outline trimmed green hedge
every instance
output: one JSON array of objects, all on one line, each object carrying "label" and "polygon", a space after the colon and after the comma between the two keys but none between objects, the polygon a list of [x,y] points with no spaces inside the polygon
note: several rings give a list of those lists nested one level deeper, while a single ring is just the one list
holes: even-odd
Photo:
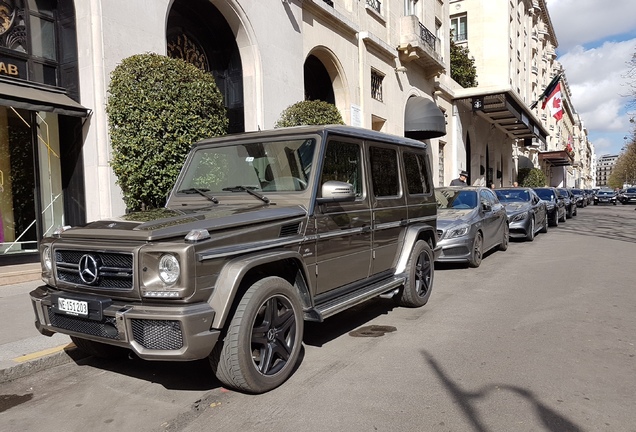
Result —
[{"label": "trimmed green hedge", "polygon": [[280,118],[275,125],[275,128],[290,127],[304,125],[317,125],[344,124],[342,117],[336,106],[327,102],[315,100],[317,101],[300,101],[290,106],[283,111]]},{"label": "trimmed green hedge", "polygon": [[[547,183],[547,179],[544,173],[541,169],[537,168],[531,168],[527,173],[520,182],[519,182],[521,186],[526,187],[544,187]],[[519,177],[521,177],[521,171],[520,169]]]},{"label": "trimmed green hedge", "polygon": [[228,121],[222,97],[211,74],[207,73],[184,61],[156,54],[146,53],[125,58],[112,72],[106,109],[112,149],[111,165],[117,177],[117,182],[123,191],[125,204],[129,210],[136,210],[162,207],[165,203],[166,196],[172,187],[192,144],[200,139],[227,134]]}]

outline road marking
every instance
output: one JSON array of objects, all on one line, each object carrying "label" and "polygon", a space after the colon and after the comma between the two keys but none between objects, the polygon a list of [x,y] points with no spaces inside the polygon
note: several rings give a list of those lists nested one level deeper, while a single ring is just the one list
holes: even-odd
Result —
[{"label": "road marking", "polygon": [[72,343],[70,344],[60,345],[60,346],[43,350],[15,358],[13,361],[20,363],[39,358],[65,350],[67,348],[73,348],[76,346]]}]

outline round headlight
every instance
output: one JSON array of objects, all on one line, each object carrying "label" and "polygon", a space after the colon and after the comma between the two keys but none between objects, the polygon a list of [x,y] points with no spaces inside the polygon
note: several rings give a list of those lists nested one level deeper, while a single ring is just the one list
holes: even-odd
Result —
[{"label": "round headlight", "polygon": [[42,261],[46,270],[51,272],[52,268],[51,247],[47,246],[42,251]]},{"label": "round headlight", "polygon": [[168,284],[172,284],[176,282],[180,275],[180,267],[178,259],[173,255],[169,254],[165,254],[160,258],[159,265],[159,276],[164,283]]}]

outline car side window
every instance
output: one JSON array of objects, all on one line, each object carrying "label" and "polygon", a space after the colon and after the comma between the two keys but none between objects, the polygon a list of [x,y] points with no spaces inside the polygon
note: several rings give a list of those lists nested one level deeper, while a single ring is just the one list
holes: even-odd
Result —
[{"label": "car side window", "polygon": [[422,154],[411,152],[404,152],[403,157],[408,194],[413,195],[429,193],[431,189],[426,174],[427,167],[425,159]]},{"label": "car side window", "polygon": [[486,189],[482,191],[484,192],[490,206],[493,206],[499,202],[497,197],[495,194],[495,193],[488,189]]},{"label": "car side window", "polygon": [[373,195],[377,197],[399,196],[399,176],[397,151],[391,148],[371,146],[369,150],[371,169],[371,180],[373,188]]},{"label": "car side window", "polygon": [[361,197],[363,194],[362,153],[361,145],[357,143],[346,142],[337,140],[329,140],[325,153],[320,185],[328,181],[338,181],[350,183],[352,185],[357,197]]}]

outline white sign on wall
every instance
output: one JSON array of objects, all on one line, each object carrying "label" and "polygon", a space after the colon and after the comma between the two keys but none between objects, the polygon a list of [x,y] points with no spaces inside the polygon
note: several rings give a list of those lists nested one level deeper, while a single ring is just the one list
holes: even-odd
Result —
[{"label": "white sign on wall", "polygon": [[351,113],[351,126],[362,127],[362,116],[361,107],[356,105],[352,104],[350,109]]}]

